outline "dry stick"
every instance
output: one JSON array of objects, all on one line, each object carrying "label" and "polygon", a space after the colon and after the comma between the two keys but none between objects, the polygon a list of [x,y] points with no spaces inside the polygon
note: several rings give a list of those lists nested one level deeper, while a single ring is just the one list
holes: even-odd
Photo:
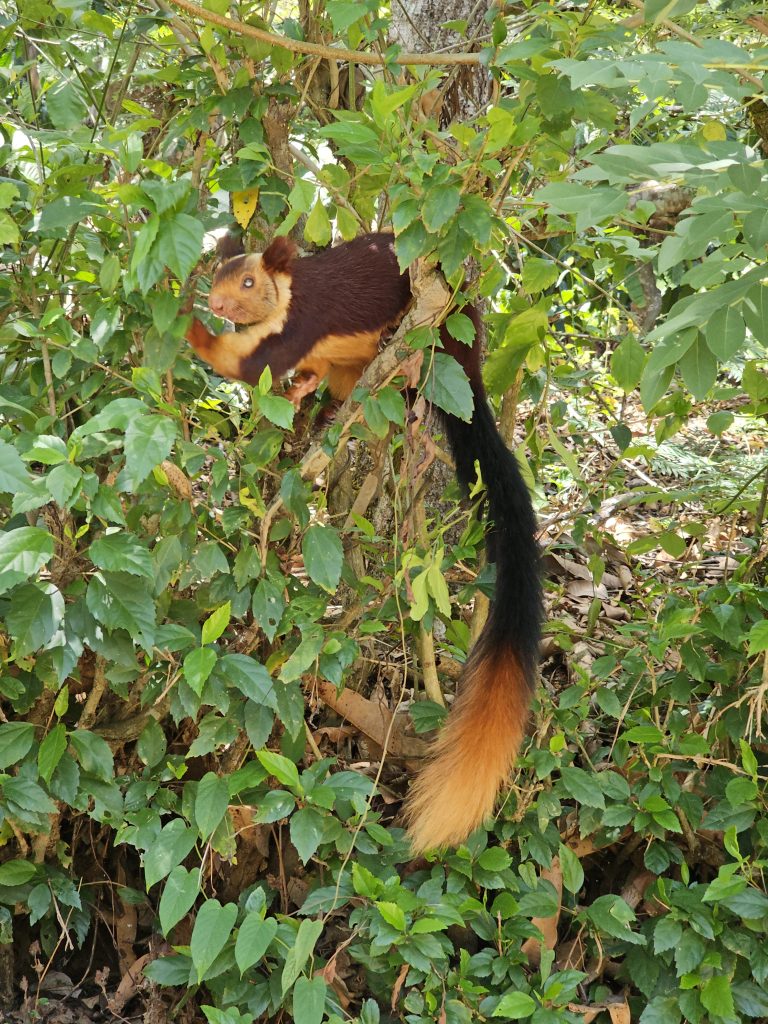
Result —
[{"label": "dry stick", "polygon": [[446,706],[438,676],[433,632],[422,625],[419,630],[417,641],[419,659],[425,691],[428,698],[442,706]]},{"label": "dry stick", "polygon": [[317,56],[333,60],[345,60],[362,64],[383,66],[388,64],[440,66],[457,65],[476,65],[481,63],[480,53],[435,54],[403,53],[390,59],[382,55],[341,48],[330,47],[322,44],[296,40],[257,28],[246,23],[219,15],[204,9],[190,0],[169,0],[173,5],[220,28],[293,52]]},{"label": "dry stick", "polygon": [[105,659],[100,655],[96,655],[92,686],[77,725],[78,729],[89,730],[95,721],[98,706],[103,696],[107,686],[107,679],[105,670],[106,666]]}]

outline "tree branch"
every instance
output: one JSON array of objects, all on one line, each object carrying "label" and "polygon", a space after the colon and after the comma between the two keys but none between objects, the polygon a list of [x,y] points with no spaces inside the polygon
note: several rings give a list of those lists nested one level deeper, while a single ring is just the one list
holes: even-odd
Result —
[{"label": "tree branch", "polygon": [[297,53],[307,54],[335,60],[353,61],[359,64],[382,65],[393,63],[399,65],[417,65],[440,66],[481,64],[480,53],[434,54],[402,53],[391,59],[383,55],[327,46],[323,44],[293,39],[260,29],[243,22],[214,13],[189,0],[169,0],[172,4],[205,21],[231,32]]}]

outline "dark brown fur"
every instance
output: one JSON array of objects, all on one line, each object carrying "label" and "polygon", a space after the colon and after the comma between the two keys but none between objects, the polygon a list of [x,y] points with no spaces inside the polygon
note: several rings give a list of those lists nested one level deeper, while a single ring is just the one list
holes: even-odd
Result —
[{"label": "dark brown fur", "polygon": [[[476,330],[472,346],[453,339],[444,325],[440,330],[442,346],[465,369],[473,390],[474,410],[470,423],[445,413],[443,417],[459,480],[466,492],[474,485],[479,464],[488,503],[487,551],[489,560],[497,564],[496,596],[482,634],[469,656],[462,678],[460,693],[431,758],[412,787],[405,812],[414,851],[461,841],[492,811],[497,792],[504,783],[520,745],[536,673],[541,604],[534,516],[528,492],[515,461],[499,434],[484,391],[481,372],[482,324],[476,309],[464,307]],[[409,276],[400,272],[389,234],[371,234],[303,259],[295,259],[290,242],[276,239],[261,257],[237,257],[218,271],[212,290],[212,305],[229,309],[236,322],[253,324],[246,331],[214,337],[196,320],[187,335],[195,350],[221,373],[256,384],[267,365],[275,377],[295,368],[304,378],[293,390],[296,400],[312,391],[321,377],[326,377],[333,396],[345,399],[372,358],[383,331],[401,318],[411,300]]]}]

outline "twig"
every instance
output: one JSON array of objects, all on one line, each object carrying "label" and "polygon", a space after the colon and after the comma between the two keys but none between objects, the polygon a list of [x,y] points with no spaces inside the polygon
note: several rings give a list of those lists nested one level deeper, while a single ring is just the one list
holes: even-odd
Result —
[{"label": "twig", "polygon": [[225,17],[204,9],[190,0],[169,0],[172,4],[203,20],[229,31],[293,52],[318,56],[332,60],[345,60],[362,64],[383,66],[388,64],[440,66],[455,65],[477,65],[481,63],[481,53],[433,54],[403,53],[389,59],[383,55],[327,46],[322,44],[293,39],[260,29],[235,19]]},{"label": "twig", "polygon": [[428,630],[422,625],[419,630],[417,641],[420,665],[426,694],[429,699],[445,707],[445,702],[438,676],[435,653],[434,636],[432,630]]}]

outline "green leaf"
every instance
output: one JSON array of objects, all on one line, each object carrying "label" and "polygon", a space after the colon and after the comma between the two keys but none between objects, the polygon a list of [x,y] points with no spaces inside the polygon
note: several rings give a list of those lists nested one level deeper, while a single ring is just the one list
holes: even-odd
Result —
[{"label": "green leaf", "polygon": [[46,109],[54,127],[62,131],[80,128],[88,117],[88,107],[73,77],[59,81],[45,92]]},{"label": "green leaf", "polygon": [[215,642],[223,633],[229,624],[231,613],[231,602],[227,601],[214,611],[203,624],[201,642],[203,646]]},{"label": "green leaf", "polygon": [[319,198],[315,203],[305,223],[304,236],[309,242],[322,246],[328,245],[331,240],[331,224],[327,211]]},{"label": "green leaf", "polygon": [[245,919],[238,932],[235,947],[235,959],[241,975],[250,967],[262,959],[275,936],[278,928],[277,920],[273,918],[263,919],[256,913],[251,913]]},{"label": "green leaf", "polygon": [[524,261],[521,278],[524,290],[530,294],[535,294],[543,292],[557,281],[561,271],[558,265],[549,260],[536,257],[529,257]]},{"label": "green leaf", "polygon": [[283,995],[289,990],[299,976],[314,949],[316,943],[323,929],[323,922],[309,919],[305,919],[300,924],[293,947],[290,948],[286,957],[281,979],[281,987]]},{"label": "green leaf", "polygon": [[326,0],[325,7],[332,21],[334,33],[339,34],[343,33],[353,24],[368,13],[366,7],[357,0],[353,2],[346,0]]},{"label": "green leaf", "polygon": [[455,312],[448,316],[445,322],[446,327],[450,335],[454,338],[468,345],[473,343],[475,336],[475,326],[470,317],[463,313],[459,312]]},{"label": "green leaf", "polygon": [[684,354],[680,360],[680,369],[684,382],[693,395],[698,401],[702,401],[714,386],[717,373],[717,360],[707,345],[702,335],[698,334],[695,342]]},{"label": "green leaf", "polygon": [[579,859],[571,849],[561,843],[559,849],[559,854],[564,886],[569,893],[576,894],[580,891],[584,883],[584,871]]},{"label": "green leaf", "polygon": [[[675,948],[675,963],[677,967],[678,975],[690,973],[696,969],[703,959],[706,952],[705,942],[689,926],[683,931],[681,927],[675,941],[672,945],[665,948]],[[656,951],[660,951],[655,943]]]},{"label": "green leaf", "polygon": [[14,657],[19,658],[31,653],[47,645],[61,624],[64,611],[64,603],[61,595],[51,583],[44,586],[35,584],[26,584],[14,589],[12,602],[6,613],[6,625],[9,633],[14,639]]},{"label": "green leaf", "polygon": [[283,784],[296,791],[301,789],[296,765],[286,757],[273,751],[257,751],[257,758],[266,770]]},{"label": "green leaf", "polygon": [[429,237],[421,220],[416,220],[397,235],[395,244],[398,261],[401,271],[405,271],[417,258],[425,254],[430,246]]},{"label": "green leaf", "polygon": [[183,664],[183,671],[186,682],[198,696],[201,696],[204,687],[217,661],[217,652],[210,648],[197,648],[186,655]]},{"label": "green leaf", "polygon": [[237,917],[237,904],[229,903],[222,906],[216,898],[205,901],[199,909],[196,917],[190,942],[190,952],[198,983],[202,982],[206,973],[229,939]]},{"label": "green leaf", "polygon": [[175,818],[162,828],[159,834],[152,838],[151,845],[144,855],[144,867],[145,881],[147,892],[157,882],[164,878],[187,857],[194,846],[197,838],[197,831],[188,827],[181,818]]},{"label": "green leaf", "polygon": [[126,470],[134,486],[143,482],[152,470],[169,456],[176,437],[176,426],[168,417],[152,414],[134,417],[128,424],[125,431]]},{"label": "green leaf", "polygon": [[296,410],[292,402],[281,396],[270,394],[266,394],[258,396],[258,409],[271,422],[280,427],[286,429],[292,429]]},{"label": "green leaf", "polygon": [[427,192],[422,207],[422,220],[428,231],[437,233],[454,216],[461,200],[461,194],[460,189],[454,186],[436,185]]},{"label": "green leaf", "polygon": [[29,861],[18,860],[13,860],[7,861],[0,865],[0,886],[16,886],[23,885],[30,881],[37,873],[37,866]]},{"label": "green leaf", "polygon": [[646,352],[633,335],[627,334],[611,356],[611,372],[620,388],[628,393],[636,388],[641,378],[646,358]]},{"label": "green leaf", "polygon": [[316,851],[325,832],[325,817],[318,809],[311,807],[304,807],[292,815],[290,822],[290,832],[291,840],[297,851],[302,861],[305,865]]},{"label": "green leaf", "polygon": [[702,1005],[712,1014],[720,1018],[733,1019],[735,1011],[730,978],[725,975],[715,975],[707,979],[701,989],[700,996]]},{"label": "green leaf", "polygon": [[682,925],[677,921],[668,916],[659,919],[656,923],[654,930],[654,949],[656,953],[661,953],[676,947],[683,933]]},{"label": "green leaf", "polygon": [[31,748],[34,742],[34,727],[31,723],[21,722],[0,723],[0,769],[4,769],[22,760]]},{"label": "green leaf", "polygon": [[639,945],[644,945],[646,941],[643,935],[631,930],[631,926],[636,920],[634,912],[621,897],[613,894],[608,894],[597,898],[586,911],[588,918],[603,932],[611,936]]},{"label": "green leaf", "polygon": [[466,422],[471,422],[474,407],[474,399],[471,387],[464,370],[453,357],[441,352],[435,352],[432,359],[427,362],[424,390],[425,398],[444,411]]},{"label": "green leaf", "polygon": [[515,1020],[523,1019],[533,1014],[537,1004],[531,996],[521,992],[512,991],[503,995],[492,1015],[494,1017],[503,1017]]},{"label": "green leaf", "polygon": [[194,268],[200,257],[204,233],[204,227],[201,220],[184,213],[177,213],[170,218],[163,217],[157,236],[157,240],[154,248],[160,260],[169,267],[180,281],[184,281]]},{"label": "green leaf", "polygon": [[229,793],[226,779],[220,777],[212,772],[207,772],[197,785],[194,809],[195,820],[203,839],[207,839],[215,830],[226,814],[229,801]]},{"label": "green leaf", "polygon": [[49,732],[41,743],[38,753],[38,768],[41,778],[49,785],[54,772],[65,752],[68,745],[67,732],[66,728],[62,723],[58,723]]},{"label": "green leaf", "polygon": [[75,729],[69,735],[69,739],[83,770],[103,780],[108,781],[114,777],[114,760],[112,752],[107,742],[100,735],[81,729]]},{"label": "green leaf", "polygon": [[20,490],[26,490],[30,480],[30,476],[20,456],[14,447],[7,442],[0,439],[0,493],[8,493],[12,494]]},{"label": "green leaf", "polygon": [[110,571],[120,571],[150,579],[154,578],[154,570],[149,550],[133,534],[123,531],[107,533],[92,543],[89,550],[91,560],[100,568]]},{"label": "green leaf", "polygon": [[256,703],[275,709],[277,705],[273,680],[268,671],[261,663],[251,656],[236,654],[231,654],[220,658],[217,667],[217,673],[223,676],[242,693]]},{"label": "green leaf", "polygon": [[326,983],[322,977],[316,977],[312,979],[305,977],[299,977],[295,984],[293,992],[293,1018],[294,1024],[321,1024],[324,1011],[326,995]]},{"label": "green leaf", "polygon": [[200,872],[195,870],[187,871],[182,865],[177,865],[171,872],[164,887],[159,906],[159,918],[162,931],[167,936],[174,925],[180,921],[193,905],[200,891]]},{"label": "green leaf", "polygon": [[679,1024],[682,1016],[676,996],[655,996],[646,1006],[639,1018],[641,1024]]},{"label": "green leaf", "polygon": [[743,348],[746,337],[746,326],[740,308],[729,305],[725,305],[710,316],[705,328],[706,343],[709,349],[720,361],[725,362],[729,361]]},{"label": "green leaf", "polygon": [[309,527],[302,538],[302,552],[307,573],[313,581],[329,593],[335,592],[341,577],[343,562],[343,548],[337,531],[333,528],[316,524]]},{"label": "green leaf", "polygon": [[98,621],[110,629],[125,629],[132,638],[139,638],[146,649],[152,648],[155,634],[155,607],[148,580],[122,573],[99,572],[91,578],[86,594],[87,607]]},{"label": "green leaf", "polygon": [[284,588],[269,578],[265,578],[260,581],[255,590],[252,602],[252,610],[256,624],[260,626],[270,642],[274,639],[285,608]]},{"label": "green leaf", "polygon": [[605,809],[605,800],[602,792],[591,774],[577,767],[562,767],[561,772],[561,778],[564,787],[569,794],[585,806]]},{"label": "green leaf", "polygon": [[40,528],[27,526],[14,529],[0,534],[0,593],[4,593],[18,583],[28,579],[50,560],[54,552],[54,540],[50,533]]},{"label": "green leaf", "polygon": [[167,747],[165,735],[162,728],[155,718],[150,717],[139,736],[137,743],[137,754],[144,764],[150,767],[158,765],[165,755]]},{"label": "green leaf", "polygon": [[406,931],[406,918],[403,910],[398,904],[388,901],[376,901],[375,905],[384,920],[392,927],[401,932]]}]

